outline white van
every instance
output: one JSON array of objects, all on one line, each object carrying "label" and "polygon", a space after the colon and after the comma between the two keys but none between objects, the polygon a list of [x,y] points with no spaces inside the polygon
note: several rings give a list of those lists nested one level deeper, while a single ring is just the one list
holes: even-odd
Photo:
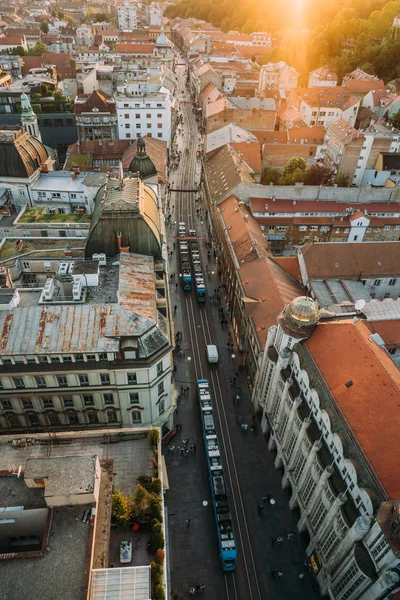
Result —
[{"label": "white van", "polygon": [[217,363],[219,358],[218,355],[217,347],[214,345],[207,345],[206,349],[207,353],[207,358],[209,363]]}]

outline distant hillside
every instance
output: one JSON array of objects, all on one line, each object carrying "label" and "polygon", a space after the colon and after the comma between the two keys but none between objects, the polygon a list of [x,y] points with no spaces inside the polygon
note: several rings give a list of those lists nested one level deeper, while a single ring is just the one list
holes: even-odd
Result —
[{"label": "distant hillside", "polygon": [[285,59],[305,75],[310,69],[327,64],[336,70],[340,78],[347,72],[359,66],[369,72],[377,75],[386,81],[400,76],[400,66],[397,61],[400,54],[400,29],[392,28],[393,17],[400,12],[400,0],[326,0],[322,2],[318,0],[265,0],[222,0],[218,3],[213,0],[180,0],[177,4],[168,7],[166,13],[168,17],[195,18],[205,20],[227,32],[233,30],[248,33],[255,31],[267,31],[277,36],[278,44],[273,60]]}]

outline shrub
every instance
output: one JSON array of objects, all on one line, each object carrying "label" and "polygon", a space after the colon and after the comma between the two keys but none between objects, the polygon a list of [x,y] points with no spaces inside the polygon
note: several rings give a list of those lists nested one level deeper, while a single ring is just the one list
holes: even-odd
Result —
[{"label": "shrub", "polygon": [[148,439],[150,442],[153,448],[153,450],[156,450],[158,448],[159,438],[159,430],[157,429],[153,429],[149,432],[148,437]]},{"label": "shrub", "polygon": [[160,523],[160,522],[157,518],[153,518],[151,522],[151,528],[153,529],[155,525],[161,524]]},{"label": "shrub", "polygon": [[150,517],[157,520],[161,523],[163,520],[162,516],[162,512],[160,503],[160,499],[156,497],[158,501],[151,501],[149,509]]},{"label": "shrub", "polygon": [[157,495],[157,496],[161,494],[161,480],[158,478],[154,478],[151,482],[150,488],[151,492]]},{"label": "shrub", "polygon": [[160,548],[156,551],[156,553],[154,559],[155,562],[161,565],[164,563],[165,555],[164,550]]},{"label": "shrub", "polygon": [[157,585],[155,588],[155,596],[156,600],[165,600],[165,595],[164,586],[162,585]]},{"label": "shrub", "polygon": [[143,518],[146,513],[148,512],[151,500],[151,495],[139,482],[136,487],[135,491],[131,499],[131,515],[139,518]]},{"label": "shrub", "polygon": [[158,463],[156,458],[152,456],[150,459],[152,465],[154,469],[157,469],[158,467]]},{"label": "shrub", "polygon": [[150,540],[151,549],[155,552],[159,549],[164,549],[165,544],[164,539],[164,535],[160,525],[154,527],[151,533]]},{"label": "shrub", "polygon": [[162,585],[162,575],[158,574],[154,577],[154,586]]},{"label": "shrub", "polygon": [[145,475],[143,476],[139,476],[137,479],[137,480],[146,490],[150,491],[154,491],[152,490],[151,490],[152,478],[151,476]]},{"label": "shrub", "polygon": [[119,490],[116,489],[112,491],[112,510],[111,515],[112,519],[116,521],[121,524],[125,524],[129,521],[130,517],[130,510],[128,498],[122,494],[123,493]]},{"label": "shrub", "polygon": [[163,572],[162,566],[154,561],[152,561],[150,565],[151,567],[151,573],[153,578],[154,578],[158,575],[161,576]]}]

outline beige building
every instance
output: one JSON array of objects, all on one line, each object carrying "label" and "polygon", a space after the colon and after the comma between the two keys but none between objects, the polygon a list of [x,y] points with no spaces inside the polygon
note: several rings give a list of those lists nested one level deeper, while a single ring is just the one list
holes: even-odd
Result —
[{"label": "beige building", "polygon": [[[325,321],[313,299],[300,297],[288,304],[269,331],[253,395],[254,408],[260,413],[263,432],[268,438],[268,446],[275,457],[275,467],[283,472],[282,485],[290,494],[289,506],[298,516],[297,528],[307,541],[307,558],[322,594],[336,600],[372,600],[388,597],[399,585],[399,481],[392,451],[397,448],[398,420],[394,406],[400,397],[400,375],[386,351],[371,334],[363,320],[349,316]],[[385,443],[378,442],[383,434]]]}]

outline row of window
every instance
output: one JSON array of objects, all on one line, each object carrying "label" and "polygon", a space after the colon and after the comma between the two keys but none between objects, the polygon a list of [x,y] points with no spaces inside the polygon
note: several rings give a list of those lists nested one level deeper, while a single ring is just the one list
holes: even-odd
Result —
[{"label": "row of window", "polygon": [[[13,382],[16,389],[26,389],[25,382],[23,377],[12,377]],[[35,381],[37,388],[48,388],[45,376],[34,376]],[[90,385],[88,374],[79,374],[78,377],[80,387],[86,387]],[[68,387],[69,385],[68,380],[66,375],[57,375],[56,378],[59,387]],[[127,373],[127,385],[137,385],[137,373]],[[110,377],[108,373],[102,373],[100,376],[101,385],[110,385]],[[163,381],[158,384],[158,394],[164,393],[164,383]],[[162,375],[162,363],[157,364],[157,376]],[[5,389],[1,380],[0,378],[0,389],[3,390]]]},{"label": "row of window", "polygon": [[[108,360],[108,353],[99,353],[97,354],[85,354],[63,355],[54,355],[50,356],[42,355],[31,357],[13,356],[15,357],[2,357],[1,360],[3,365],[21,364],[36,364],[40,363],[44,364],[53,363],[61,363],[84,362],[103,360]],[[28,265],[30,271],[30,267],[29,263],[23,263]]]},{"label": "row of window", "polygon": [[[95,410],[90,410],[85,413],[78,413],[74,410],[70,410],[64,415],[50,411],[43,415],[34,412],[23,415],[10,414],[6,415],[7,428],[36,427],[67,425],[72,426],[90,424],[92,425],[104,422],[104,420],[99,421],[99,413]],[[119,422],[117,413],[114,408],[110,408],[105,411],[106,418],[106,422],[110,424]],[[139,410],[132,410],[131,416],[132,424],[142,424],[142,412]]]},{"label": "row of window", "polygon": [[[147,113],[146,116],[147,119],[151,119],[153,115],[151,113]],[[143,116],[140,114],[136,113],[135,116],[136,119],[139,119]],[[124,118],[127,119],[131,118],[130,117],[130,114],[124,114]],[[161,118],[164,116],[160,113],[156,114],[157,118]]]},{"label": "row of window", "polygon": [[[146,125],[147,129],[151,129],[153,125],[152,123],[147,123]],[[162,129],[163,125],[162,123],[157,123],[157,127],[158,129]],[[125,129],[130,129],[131,125],[128,123],[125,124]],[[136,129],[139,129],[143,126],[139,123],[136,124]],[[122,126],[122,124],[119,125]]]},{"label": "row of window", "polygon": [[[122,106],[125,108],[131,108],[130,104],[126,103]],[[141,104],[139,103],[135,103],[135,108],[141,108]],[[151,108],[151,104],[150,103],[146,103],[145,106],[145,108]],[[162,108],[162,104],[161,103],[157,103],[156,106],[156,108]]]},{"label": "row of window", "polygon": [[[14,410],[21,407],[26,410],[37,408],[38,401],[34,403],[31,399],[15,399],[13,400],[2,400],[1,405],[4,410]],[[41,398],[39,409],[49,409],[56,408],[53,399],[49,398]],[[95,401],[93,395],[87,394],[81,397],[82,404],[86,407],[95,406]],[[75,408],[75,403],[72,396],[65,396],[61,398],[63,408]],[[129,393],[129,405],[140,405],[140,396],[138,392]],[[115,402],[113,393],[103,393],[103,401],[105,405],[114,405]],[[165,409],[165,399],[161,399],[158,405],[160,415],[164,413]]]},{"label": "row of window", "polygon": [[[126,139],[131,139],[131,133],[128,132],[124,134]],[[163,133],[158,133],[156,137],[161,139],[163,137]],[[151,135],[151,133],[147,133],[148,138],[149,137],[153,137]],[[139,130],[137,133],[141,133]]]}]

